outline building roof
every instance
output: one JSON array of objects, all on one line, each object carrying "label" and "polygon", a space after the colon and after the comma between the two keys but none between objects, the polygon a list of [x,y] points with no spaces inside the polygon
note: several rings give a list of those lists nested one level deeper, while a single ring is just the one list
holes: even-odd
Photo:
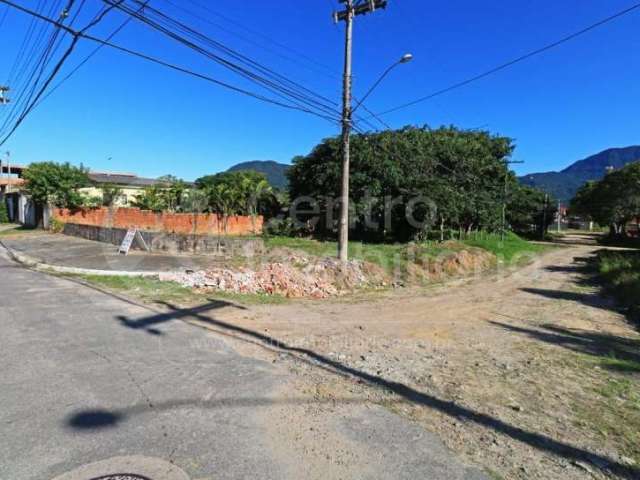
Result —
[{"label": "building roof", "polygon": [[[6,161],[0,161],[1,166],[0,173],[7,174],[7,173],[21,175],[23,171],[26,167],[19,165],[9,164],[8,165]],[[10,173],[9,171],[10,168]]]},{"label": "building roof", "polygon": [[144,187],[159,184],[166,184],[166,182],[159,181],[156,179],[139,177],[133,174],[108,173],[98,172],[90,172],[88,175],[92,181],[98,184],[102,184],[111,183],[117,185],[123,186]]}]

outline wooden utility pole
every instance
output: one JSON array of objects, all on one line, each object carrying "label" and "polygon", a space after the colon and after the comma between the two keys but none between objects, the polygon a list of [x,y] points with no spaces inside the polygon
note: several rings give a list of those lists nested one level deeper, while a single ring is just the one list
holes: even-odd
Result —
[{"label": "wooden utility pole", "polygon": [[507,210],[508,188],[508,183],[509,165],[516,164],[521,164],[525,162],[521,161],[512,161],[506,160],[505,163],[504,189],[503,195],[502,210],[502,220],[501,237],[501,241],[504,242],[506,237],[506,214]]},{"label": "wooden utility pole", "polygon": [[372,12],[377,9],[386,7],[387,0],[339,0],[339,2],[345,4],[346,8],[342,11],[334,13],[334,22],[345,21],[345,51],[343,85],[342,134],[342,145],[343,153],[339,230],[338,252],[339,260],[345,263],[348,259],[349,217],[349,181],[350,159],[350,135],[352,123],[352,106],[351,99],[352,77],[352,45],[353,23],[355,16]]},{"label": "wooden utility pole", "polygon": [[546,224],[549,195],[545,193],[543,212],[543,219],[541,233],[541,239],[544,240],[547,226]]}]

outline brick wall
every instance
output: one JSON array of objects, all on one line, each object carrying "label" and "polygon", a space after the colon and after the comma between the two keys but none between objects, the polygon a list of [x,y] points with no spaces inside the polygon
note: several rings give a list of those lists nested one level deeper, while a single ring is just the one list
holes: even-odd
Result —
[{"label": "brick wall", "polygon": [[[134,208],[103,208],[85,208],[72,211],[65,209],[54,209],[54,217],[65,223],[94,226],[108,228],[122,228],[126,229],[134,227],[143,230],[171,233],[207,235],[218,235],[220,226],[220,233],[225,234],[215,214],[160,213]],[[259,216],[255,219],[255,233],[251,217],[247,216],[233,216],[228,219],[226,234],[235,236],[250,235],[262,232],[263,217]]]}]

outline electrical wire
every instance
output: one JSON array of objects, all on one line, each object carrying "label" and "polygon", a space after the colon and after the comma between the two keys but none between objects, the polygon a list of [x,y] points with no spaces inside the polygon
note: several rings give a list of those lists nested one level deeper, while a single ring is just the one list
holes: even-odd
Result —
[{"label": "electrical wire", "polygon": [[[37,12],[14,3],[9,0],[0,0],[0,3],[3,3],[13,8],[57,27],[72,35],[74,40],[82,38],[101,44],[122,52],[148,61],[210,82],[234,91],[274,105],[289,109],[302,111],[328,120],[332,123],[336,123],[336,119],[322,114],[312,110],[298,107],[294,105],[284,103],[224,82],[214,78],[162,60],[140,52],[135,51],[130,49],[96,37],[85,32],[86,29],[79,31],[73,29],[60,22],[47,17]],[[44,87],[40,92],[41,94],[53,78],[68,55],[66,55],[58,64],[49,78]],[[17,128],[15,124],[11,131],[0,141],[0,145],[4,144]],[[23,115],[20,121],[24,120],[25,115]],[[72,43],[74,47],[76,42]]]},{"label": "electrical wire", "polygon": [[417,99],[377,113],[378,117],[384,115],[404,109],[431,99],[475,82],[514,65],[545,52],[572,40],[593,30],[640,8],[640,2],[588,26],[578,31],[564,37],[554,42],[515,58],[477,75],[449,86]]},{"label": "electrical wire", "polygon": [[[184,32],[191,38],[195,37],[210,44],[246,66],[239,65],[232,60],[228,60],[204,48],[149,17],[147,11],[143,16],[131,11],[127,6],[120,3],[116,7],[191,49],[252,82],[257,84],[285,100],[291,101],[299,106],[318,109],[329,115],[339,115],[338,111],[333,107],[313,98],[297,89],[286,85],[275,77],[269,70],[201,33],[194,30],[178,21],[169,18],[161,12],[155,9],[149,8],[149,12],[159,15],[161,19],[168,22]],[[261,73],[256,73],[248,68],[253,66]],[[103,0],[109,4],[113,4],[112,0]],[[262,76],[266,72],[270,79]]]}]

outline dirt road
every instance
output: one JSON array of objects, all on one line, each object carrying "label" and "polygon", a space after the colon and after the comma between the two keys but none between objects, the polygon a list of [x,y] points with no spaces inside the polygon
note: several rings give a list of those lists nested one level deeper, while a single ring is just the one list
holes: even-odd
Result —
[{"label": "dirt road", "polygon": [[[229,311],[204,324],[239,340],[236,347],[251,355],[265,355],[275,362],[285,362],[300,375],[292,390],[303,390],[335,404],[365,400],[380,403],[439,434],[447,445],[467,460],[483,467],[496,478],[640,478],[637,423],[640,419],[639,373],[616,369],[616,358],[639,360],[640,336],[591,281],[585,266],[598,248],[587,243],[556,248],[524,268],[419,290],[405,290],[384,296],[367,296],[354,300],[296,302],[282,306],[254,307],[247,311]],[[315,418],[313,408],[288,413],[290,420]]]}]

